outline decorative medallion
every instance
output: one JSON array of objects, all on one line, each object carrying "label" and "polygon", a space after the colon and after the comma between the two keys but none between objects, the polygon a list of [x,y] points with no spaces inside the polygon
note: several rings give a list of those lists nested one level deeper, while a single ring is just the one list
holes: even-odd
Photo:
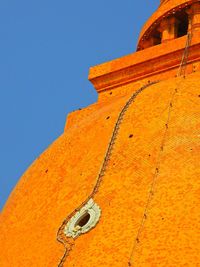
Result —
[{"label": "decorative medallion", "polygon": [[69,221],[65,227],[64,232],[67,237],[71,237],[75,239],[76,238],[80,235],[85,233],[89,231],[93,228],[95,227],[99,220],[101,215],[101,210],[99,206],[92,200],[94,199],[90,199],[85,206],[82,207]]}]

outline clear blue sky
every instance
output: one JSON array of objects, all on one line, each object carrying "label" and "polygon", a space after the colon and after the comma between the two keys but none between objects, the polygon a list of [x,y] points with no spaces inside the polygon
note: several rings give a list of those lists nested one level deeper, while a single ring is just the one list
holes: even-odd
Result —
[{"label": "clear blue sky", "polygon": [[139,32],[143,24],[159,4],[159,0],[154,1],[146,0],[137,1],[133,0],[103,0],[99,1],[91,0],[82,1],[70,0],[36,0],[32,1],[22,0],[0,0],[0,7],[0,141],[0,208],[2,208],[7,198],[21,176],[27,168],[63,131],[67,114],[71,111],[88,105],[96,101],[98,95],[87,79],[89,67],[133,52],[135,49]]}]

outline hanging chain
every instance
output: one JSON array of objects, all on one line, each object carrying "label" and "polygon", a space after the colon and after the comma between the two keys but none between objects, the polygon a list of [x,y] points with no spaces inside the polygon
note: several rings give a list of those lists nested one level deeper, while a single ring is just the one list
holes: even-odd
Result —
[{"label": "hanging chain", "polygon": [[156,182],[160,172],[160,167],[162,155],[163,152],[165,147],[167,134],[169,126],[170,119],[171,117],[171,113],[173,106],[174,98],[177,92],[177,90],[176,88],[172,94],[171,99],[169,104],[167,120],[165,126],[165,128],[163,136],[160,147],[159,153],[157,159],[155,170],[153,175],[152,180],[149,191],[147,199],[142,217],[134,242],[132,249],[130,258],[128,264],[128,266],[132,266],[133,262],[133,261],[138,244],[139,246],[141,236],[145,223],[148,218],[149,213],[150,205],[153,199],[155,191]]},{"label": "hanging chain", "polygon": [[182,58],[178,71],[177,76],[185,76],[186,72],[187,65],[189,53],[189,48],[191,44],[192,38],[192,32],[188,32],[186,42],[185,48],[183,53]]},{"label": "hanging chain", "polygon": [[[157,180],[160,173],[160,167],[162,155],[165,147],[167,135],[169,127],[174,100],[175,97],[181,84],[181,81],[173,91],[171,95],[171,98],[169,103],[167,119],[165,124],[165,128],[163,136],[161,142],[160,149],[158,155],[155,169],[149,191],[147,199],[141,221],[135,238],[128,264],[128,266],[132,266],[133,264],[135,253],[138,246],[140,242],[142,232],[144,228],[145,222],[147,221],[149,213],[150,205],[153,199],[155,193],[155,189]],[[189,48],[191,44],[192,38],[192,32],[188,32],[187,36],[186,43],[181,62],[178,70],[177,77],[181,77],[181,76],[185,77],[188,59],[189,53]]]},{"label": "hanging chain", "polygon": [[135,100],[138,95],[144,90],[150,86],[158,82],[156,81],[157,82],[152,82],[145,85],[135,92],[132,95],[123,107],[120,113],[119,114],[113,130],[109,144],[106,152],[105,155],[102,166],[101,165],[100,171],[97,177],[96,183],[92,192],[91,193],[84,202],[69,215],[67,217],[63,222],[59,229],[58,228],[57,237],[57,241],[63,244],[65,248],[65,252],[58,266],[58,267],[62,267],[68,255],[74,244],[73,239],[71,238],[66,237],[64,233],[64,229],[70,219],[85,205],[86,205],[89,200],[95,196],[99,189],[103,176],[104,176],[107,169],[108,165],[114,146],[115,142],[117,138],[120,127],[121,124],[124,118],[124,116],[126,112],[130,106]]},{"label": "hanging chain", "polygon": [[[134,102],[135,99],[143,90],[158,82],[152,82],[142,87],[134,93],[132,95],[126,103],[119,114],[118,118],[116,122],[105,156],[103,162],[102,166],[98,175],[96,183],[93,190],[86,200],[65,219],[59,229],[57,233],[57,241],[63,244],[65,248],[65,252],[58,266],[58,267],[62,267],[74,244],[74,240],[67,238],[64,234],[64,229],[67,223],[75,214],[78,211],[85,205],[86,205],[89,200],[95,196],[99,189],[102,179],[105,174],[112,152],[119,130],[125,114],[130,105]],[[156,166],[147,200],[144,210],[143,216],[138,230],[132,250],[130,258],[128,265],[132,267],[132,264],[134,253],[140,241],[140,237],[146,220],[147,220],[149,207],[154,195],[155,187],[157,179],[159,175],[160,165],[162,155],[166,141],[167,133],[171,116],[171,112],[173,107],[174,97],[178,91],[177,87],[172,94],[169,106],[167,120],[165,125],[165,129],[161,144]],[[191,42],[192,37],[192,33],[188,33],[186,43],[185,49],[183,55],[178,72],[177,76],[185,75],[189,53],[189,49]]]}]

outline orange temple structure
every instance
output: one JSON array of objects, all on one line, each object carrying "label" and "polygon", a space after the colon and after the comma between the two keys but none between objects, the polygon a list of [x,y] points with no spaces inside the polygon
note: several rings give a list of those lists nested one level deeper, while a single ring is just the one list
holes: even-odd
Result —
[{"label": "orange temple structure", "polygon": [[98,101],[85,109],[73,112],[68,116],[64,133],[38,158],[24,174],[10,197],[1,214],[1,246],[0,267],[63,267],[132,267],[195,267],[200,266],[200,96],[200,1],[168,0],[161,2],[159,8],[145,24],[139,38],[137,52],[91,68],[88,76],[98,93]]}]

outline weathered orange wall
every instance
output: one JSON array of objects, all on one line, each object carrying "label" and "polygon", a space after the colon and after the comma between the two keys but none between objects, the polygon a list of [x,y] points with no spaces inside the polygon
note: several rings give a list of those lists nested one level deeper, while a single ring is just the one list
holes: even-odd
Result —
[{"label": "weathered orange wall", "polygon": [[[151,207],[150,215],[145,226],[142,236],[141,243],[138,247],[135,256],[135,266],[198,266],[200,259],[200,233],[199,214],[200,182],[198,178],[200,174],[199,158],[200,148],[199,142],[200,138],[200,96],[199,85],[200,73],[189,75],[186,79],[174,78],[149,87],[140,95],[127,113],[121,128],[108,170],[95,200],[100,206],[102,210],[102,217],[96,228],[76,240],[75,246],[66,262],[66,266],[127,266],[132,247],[143,211],[153,174],[165,127],[169,104],[173,90],[178,87],[178,92],[174,101],[167,139],[161,162],[161,169],[156,188],[156,192]],[[84,110],[76,112],[80,119],[69,126],[63,135],[42,155],[38,158],[24,175],[6,205],[1,216],[1,249],[0,266],[57,266],[64,249],[56,240],[56,233],[63,219],[83,201],[92,190],[100,166],[116,119],[121,108],[132,91],[136,89],[138,85],[131,84],[127,86],[127,94],[119,96],[108,96],[107,101],[99,102]],[[133,138],[129,138],[129,134],[133,134]]]},{"label": "weathered orange wall", "polygon": [[[0,216],[0,267],[18,267],[25,266],[50,267],[57,266],[64,253],[64,247],[56,241],[57,232],[64,219],[86,199],[93,189],[101,165],[117,118],[123,106],[131,95],[135,91],[150,80],[160,80],[160,82],[147,88],[137,97],[128,110],[121,125],[109,165],[98,192],[93,200],[102,208],[102,216],[98,224],[94,229],[75,240],[75,244],[64,265],[68,267],[125,267],[129,266],[130,258],[144,212],[155,171],[159,164],[159,174],[156,180],[154,195],[150,204],[147,217],[132,258],[132,266],[137,267],[187,266],[192,267],[200,267],[200,219],[199,215],[200,203],[200,167],[199,163],[200,147],[200,81],[199,60],[197,56],[195,63],[191,62],[186,71],[186,78],[175,77],[178,67],[174,65],[172,69],[156,74],[151,74],[146,78],[142,78],[122,84],[117,84],[111,89],[102,91],[99,95],[98,102],[82,110],[74,112],[69,115],[63,135],[54,142],[32,165],[26,172],[11,195]],[[130,58],[120,59],[117,64],[112,62],[94,69],[97,75],[93,77],[93,82],[101,72],[108,75],[114,70],[108,69],[113,66],[122,70]],[[165,135],[165,142],[162,150],[162,143]],[[139,52],[142,60],[143,52]],[[150,47],[147,51],[154,51]],[[162,44],[159,49],[164,49]]]}]

